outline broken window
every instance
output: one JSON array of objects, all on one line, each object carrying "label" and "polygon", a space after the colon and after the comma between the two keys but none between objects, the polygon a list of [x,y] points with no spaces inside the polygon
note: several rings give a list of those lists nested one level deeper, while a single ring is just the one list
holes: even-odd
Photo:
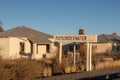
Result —
[{"label": "broken window", "polygon": [[25,50],[25,43],[24,42],[20,42],[20,52],[24,52]]},{"label": "broken window", "polygon": [[46,46],[46,52],[49,53],[50,53],[50,45],[48,43]]}]

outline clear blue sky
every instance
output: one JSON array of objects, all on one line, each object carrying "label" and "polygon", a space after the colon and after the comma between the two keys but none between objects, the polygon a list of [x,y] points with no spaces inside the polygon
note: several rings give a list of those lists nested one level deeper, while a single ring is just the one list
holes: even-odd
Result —
[{"label": "clear blue sky", "polygon": [[19,26],[24,25],[31,28],[44,32],[51,34],[78,34],[78,30],[82,28],[83,29],[84,29],[86,34],[110,34],[113,32],[118,32],[116,33],[120,34],[120,0],[0,0],[0,21],[4,22],[3,23],[3,28],[6,30]]}]

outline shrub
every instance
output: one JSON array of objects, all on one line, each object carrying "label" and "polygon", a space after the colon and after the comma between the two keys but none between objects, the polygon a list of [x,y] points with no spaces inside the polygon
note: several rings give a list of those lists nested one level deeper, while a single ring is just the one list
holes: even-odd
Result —
[{"label": "shrub", "polygon": [[12,66],[14,66],[7,61],[1,59],[1,56],[0,59],[0,80],[8,80],[13,78],[15,76],[11,73],[13,72],[12,69],[13,71]]},{"label": "shrub", "polygon": [[40,76],[40,71],[41,73],[40,67],[41,67],[38,61],[32,60],[18,59],[20,60],[7,60],[9,61],[1,60],[0,63],[0,80],[34,80],[34,78]]},{"label": "shrub", "polygon": [[120,60],[117,60],[113,61],[108,61],[97,63],[95,66],[95,70],[98,70],[106,68],[116,67],[120,66]]},{"label": "shrub", "polygon": [[14,66],[14,76],[15,74],[14,80],[22,80],[20,79],[25,80],[33,80],[35,76],[36,77],[40,76],[40,66],[38,62],[33,60],[21,60],[19,61],[20,60],[16,61],[16,64]]},{"label": "shrub", "polygon": [[14,76],[14,74],[12,74],[12,68],[5,68],[4,66],[0,65],[0,80],[9,80],[13,78]]},{"label": "shrub", "polygon": [[63,65],[59,63],[59,59],[60,58],[56,57],[52,59],[53,63],[53,74],[63,74],[64,72],[62,66]]}]

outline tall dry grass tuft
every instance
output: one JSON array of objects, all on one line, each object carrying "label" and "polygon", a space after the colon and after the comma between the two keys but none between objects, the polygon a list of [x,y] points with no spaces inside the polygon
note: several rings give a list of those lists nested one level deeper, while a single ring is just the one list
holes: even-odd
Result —
[{"label": "tall dry grass tuft", "polygon": [[0,59],[0,80],[8,80],[13,78],[14,76],[15,75],[11,73],[14,72],[11,70],[13,70],[12,66],[14,65],[11,65],[8,63]]},{"label": "tall dry grass tuft", "polygon": [[16,59],[18,60],[0,60],[0,80],[34,80],[34,78],[40,76],[40,72],[41,72],[40,68],[41,66],[38,61],[32,60],[20,59]]},{"label": "tall dry grass tuft", "polygon": [[108,68],[116,67],[120,66],[120,60],[116,60],[114,61],[107,61],[99,63],[98,62],[95,66],[95,70],[98,70]]},{"label": "tall dry grass tuft", "polygon": [[41,65],[39,64],[40,63],[34,60],[28,60],[20,59],[22,60],[17,60],[16,63],[15,62],[13,69],[14,67],[13,72],[14,70],[14,76],[15,74],[14,80],[22,80],[20,79],[25,80],[27,79],[28,80],[33,80],[34,78],[35,77],[40,76],[40,71],[41,73],[40,68]]},{"label": "tall dry grass tuft", "polygon": [[73,62],[71,58],[72,56],[70,52],[69,52],[65,54],[63,54],[62,58],[62,62],[60,65],[59,61],[59,57],[57,56],[54,58],[53,63],[53,73],[56,74],[62,74],[74,72],[76,71],[76,66],[73,66]]},{"label": "tall dry grass tuft", "polygon": [[72,73],[77,71],[77,69],[75,65],[74,65],[72,66],[71,67],[71,71]]},{"label": "tall dry grass tuft", "polygon": [[59,63],[59,56],[58,55],[52,59],[53,63],[53,74],[64,74],[64,72],[62,64]]},{"label": "tall dry grass tuft", "polygon": [[48,77],[52,76],[52,68],[49,66],[45,66],[47,67],[44,67],[43,71],[43,75],[44,77]]},{"label": "tall dry grass tuft", "polygon": [[42,60],[44,65],[43,69],[42,73],[43,71],[43,77],[48,77],[52,76],[53,72],[53,68],[52,70],[53,66],[53,61],[52,60],[54,59],[44,59]]}]

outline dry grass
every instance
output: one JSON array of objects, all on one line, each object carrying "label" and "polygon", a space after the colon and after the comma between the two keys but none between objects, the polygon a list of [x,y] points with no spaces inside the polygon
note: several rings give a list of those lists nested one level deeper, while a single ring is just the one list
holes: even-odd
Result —
[{"label": "dry grass", "polygon": [[102,54],[97,54],[93,55],[93,59],[94,69],[97,70],[108,68],[120,66],[120,54],[113,54],[115,53],[111,54],[106,53]]},{"label": "dry grass", "polygon": [[40,63],[34,60],[19,59],[17,60],[12,60],[14,61],[6,60],[8,61],[2,60],[0,60],[0,80],[34,80],[34,76],[35,77],[41,76],[40,75],[41,70],[40,69],[41,65],[39,64]]},{"label": "dry grass", "polygon": [[[86,60],[82,60],[82,57],[81,56],[77,56],[76,59],[76,64],[74,67],[73,62],[73,61],[71,53],[69,51],[69,53],[65,55],[64,54],[62,58],[62,62],[60,65],[59,61],[59,57],[57,55],[55,58],[49,59],[44,59],[39,61],[33,60],[24,59],[10,60],[4,60],[0,59],[0,80],[34,80],[35,77],[39,77],[41,76],[46,77],[51,76],[55,74],[60,74],[58,73],[63,74],[72,73],[78,71],[85,71],[86,69]],[[102,57],[100,57],[101,60],[96,63],[95,62],[93,66],[92,64],[92,69],[98,70],[101,69],[107,68],[120,66],[120,59],[119,61],[120,54],[119,56],[117,55],[112,56],[114,55],[105,56],[107,55],[102,55]],[[95,59],[99,59],[100,58],[98,57]],[[106,58],[103,58],[104,57]]]},{"label": "dry grass", "polygon": [[71,58],[72,58],[72,55],[70,53],[69,51],[68,53],[64,55],[63,53],[62,62],[60,65],[59,60],[59,56],[56,56],[53,61],[53,73],[57,74],[61,73],[59,74],[64,74],[69,73],[76,72],[76,66],[73,65],[73,62]]},{"label": "dry grass", "polygon": [[116,67],[120,66],[120,60],[117,60],[113,61],[107,61],[99,63],[95,65],[95,70],[98,70],[107,68]]},{"label": "dry grass", "polygon": [[44,77],[48,77],[52,76],[52,68],[49,66],[45,66],[47,67],[44,67],[43,71],[43,75]]}]

